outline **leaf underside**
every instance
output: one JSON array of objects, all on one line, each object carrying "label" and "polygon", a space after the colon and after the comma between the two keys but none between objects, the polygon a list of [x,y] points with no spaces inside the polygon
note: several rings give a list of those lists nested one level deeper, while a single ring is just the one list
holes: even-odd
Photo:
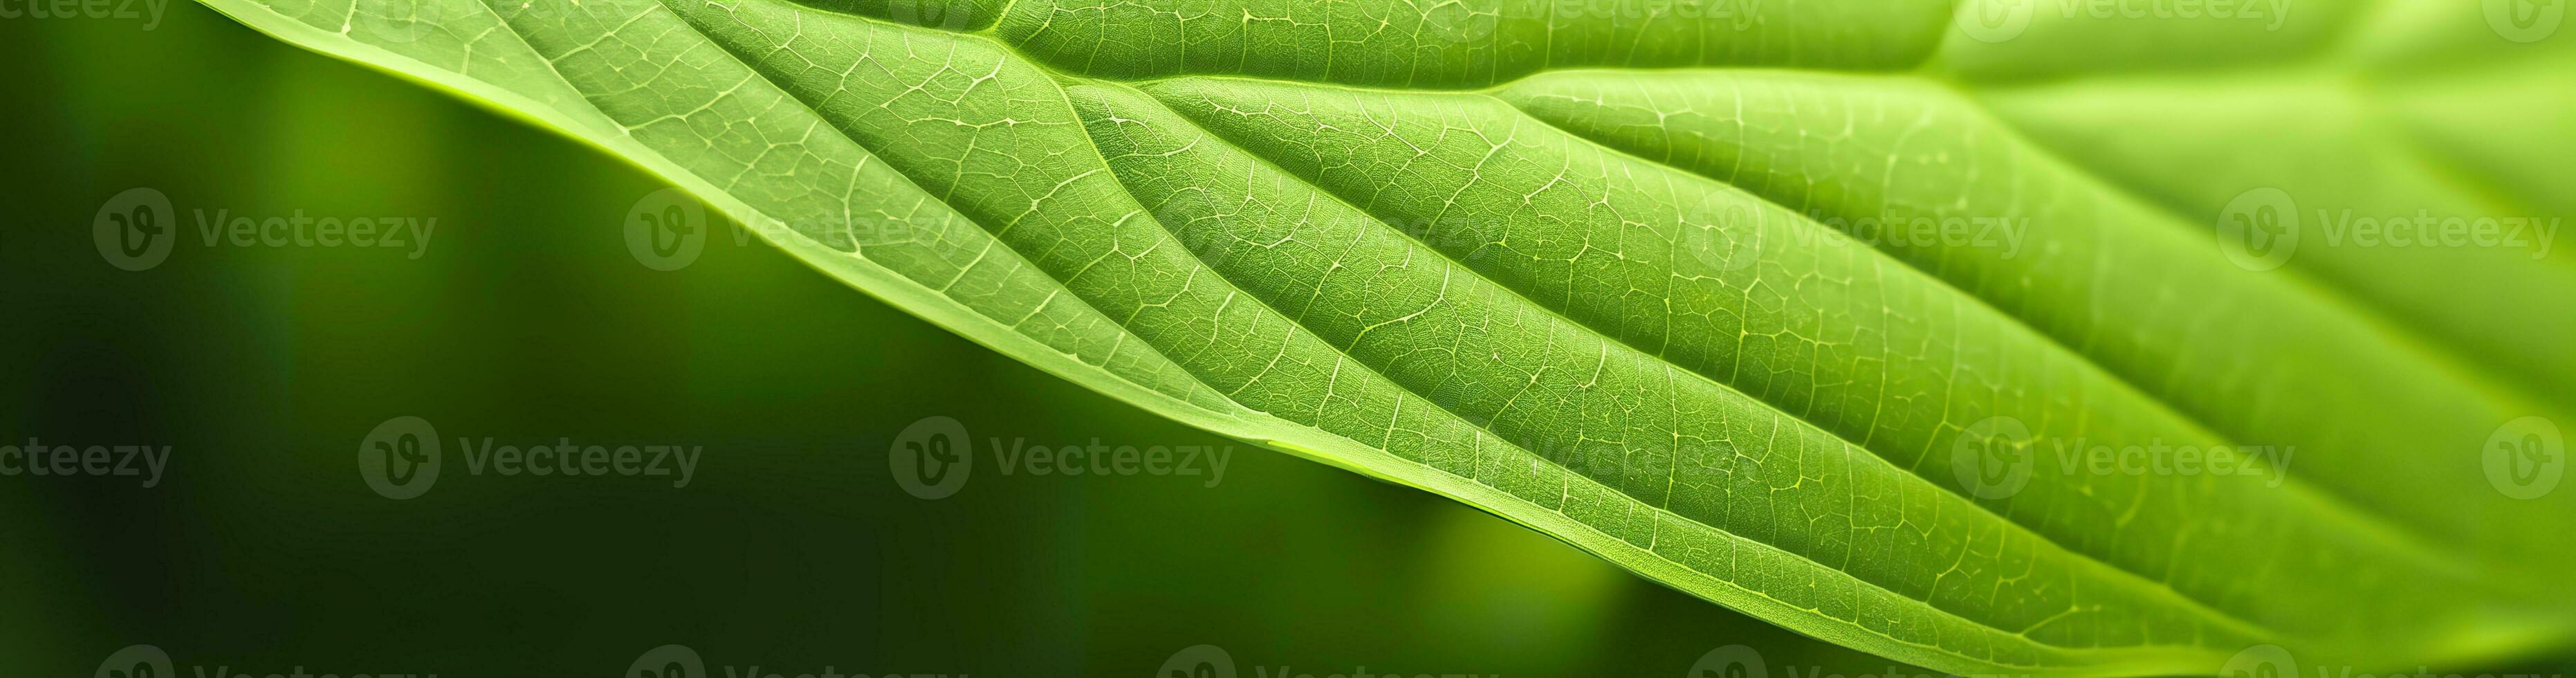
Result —
[{"label": "leaf underside", "polygon": [[[581,139],[670,179],[825,272],[994,349],[1173,419],[1454,498],[1537,529],[1670,586],[1818,638],[1942,671],[2121,675],[2214,673],[2246,647],[2279,644],[2303,663],[2406,667],[2486,660],[2553,646],[2576,625],[2563,563],[2575,491],[2518,500],[2496,491],[2479,456],[2498,426],[2529,415],[2576,423],[2576,260],[2538,247],[2371,248],[2308,237],[2284,269],[2256,271],[2232,263],[2212,228],[2233,197],[2277,188],[2306,208],[2372,216],[2565,214],[2576,133],[2557,114],[2576,106],[2569,41],[2501,41],[2472,3],[2394,1],[2299,5],[2275,21],[2104,19],[2041,8],[2024,31],[1994,43],[1964,34],[1948,1],[1872,0],[1699,3],[1251,0],[422,0],[202,0],[285,41],[420,80]],[[2273,450],[2227,475],[2085,472],[2061,455],[2095,446]],[[2037,467],[2014,491],[1985,492],[1959,463],[1999,441]]]}]

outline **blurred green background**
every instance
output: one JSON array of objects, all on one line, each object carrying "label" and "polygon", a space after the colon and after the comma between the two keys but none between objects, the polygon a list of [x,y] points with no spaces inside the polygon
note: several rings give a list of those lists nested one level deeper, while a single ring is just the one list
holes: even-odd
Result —
[{"label": "blurred green background", "polygon": [[[170,446],[169,470],[155,487],[133,478],[0,476],[0,676],[89,676],[119,647],[151,643],[190,671],[437,674],[443,676],[617,675],[650,647],[689,644],[711,665],[800,673],[1143,676],[1196,643],[1225,647],[1250,678],[1257,666],[1302,674],[1681,675],[1707,651],[1736,643],[1758,648],[1774,673],[1929,673],[1812,641],[1639,579],[1543,536],[1446,500],[1181,427],[1019,364],[887,307],[758,243],[718,234],[690,267],[656,272],[630,255],[619,228],[629,209],[663,184],[600,153],[395,78],[291,48],[182,0],[160,20],[0,19],[8,215],[0,256],[0,444]],[[1030,444],[1234,445],[1222,483],[1187,477],[1005,477],[980,464],[961,493],[934,502],[903,493],[887,470],[888,440],[932,415],[958,418],[976,440],[1026,438]],[[680,444],[704,448],[694,479],[466,475],[454,439],[491,437],[501,444]],[[205,246],[196,231],[198,210],[250,216],[435,217],[426,250]],[[393,416],[422,416],[447,441],[444,474],[427,495],[397,502],[371,492],[355,466],[361,438]],[[109,197],[139,186],[168,195],[181,237],[165,263],[137,273],[109,266],[92,240],[92,222]]]}]

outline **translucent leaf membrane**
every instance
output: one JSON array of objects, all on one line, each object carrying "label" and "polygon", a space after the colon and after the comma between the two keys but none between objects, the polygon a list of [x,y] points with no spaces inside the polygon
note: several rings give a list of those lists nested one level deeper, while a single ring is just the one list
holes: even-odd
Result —
[{"label": "translucent leaf membrane", "polygon": [[[415,78],[587,141],[674,181],[823,271],[1006,354],[1182,422],[1451,497],[1544,532],[1655,580],[1812,636],[1947,672],[2106,675],[2215,674],[2249,648],[2275,644],[2309,665],[2401,668],[2490,659],[2564,641],[2575,608],[2563,573],[2571,493],[2516,498],[2481,455],[2517,421],[2571,421],[2568,260],[2539,250],[2306,247],[2276,270],[2253,270],[2213,236],[2233,193],[2261,187],[2358,210],[2542,211],[2567,205],[2550,187],[2574,138],[2541,121],[2482,128],[2476,100],[2529,108],[2567,99],[2560,51],[2465,46],[2427,2],[2319,7],[2274,26],[2044,16],[1999,41],[1942,2],[1565,3],[1484,0],[1444,3],[750,0],[482,4],[473,0],[204,0],[287,41]],[[2403,53],[2493,64],[2479,79],[2430,80]],[[2423,25],[2362,50],[2354,31]],[[2408,87],[2352,87],[2345,71],[2407,80]],[[2226,128],[2241,115],[2283,122],[2271,128]]]}]

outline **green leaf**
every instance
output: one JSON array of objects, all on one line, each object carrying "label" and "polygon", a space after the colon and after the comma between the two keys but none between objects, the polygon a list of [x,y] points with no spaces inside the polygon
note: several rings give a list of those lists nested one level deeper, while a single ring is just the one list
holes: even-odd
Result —
[{"label": "green leaf", "polygon": [[[2211,674],[2280,647],[2303,666],[2381,669],[2487,661],[2556,646],[2576,631],[2576,592],[2563,572],[2576,493],[2548,491],[2565,465],[2560,423],[2576,423],[2576,262],[2538,242],[2408,248],[2327,237],[2332,215],[2546,218],[2569,209],[2568,42],[2511,43],[2471,6],[2429,1],[2298,5],[2274,22],[2097,17],[2056,2],[2005,33],[1949,2],[1778,0],[1685,4],[1511,0],[1399,3],[1304,0],[584,0],[202,0],[277,38],[435,85],[585,141],[667,177],[818,269],[996,350],[1176,420],[1460,500],[1559,538],[1659,582],[1803,633],[1898,660],[1960,673]],[[2286,197],[2295,251],[2242,239],[2254,211]]]}]

